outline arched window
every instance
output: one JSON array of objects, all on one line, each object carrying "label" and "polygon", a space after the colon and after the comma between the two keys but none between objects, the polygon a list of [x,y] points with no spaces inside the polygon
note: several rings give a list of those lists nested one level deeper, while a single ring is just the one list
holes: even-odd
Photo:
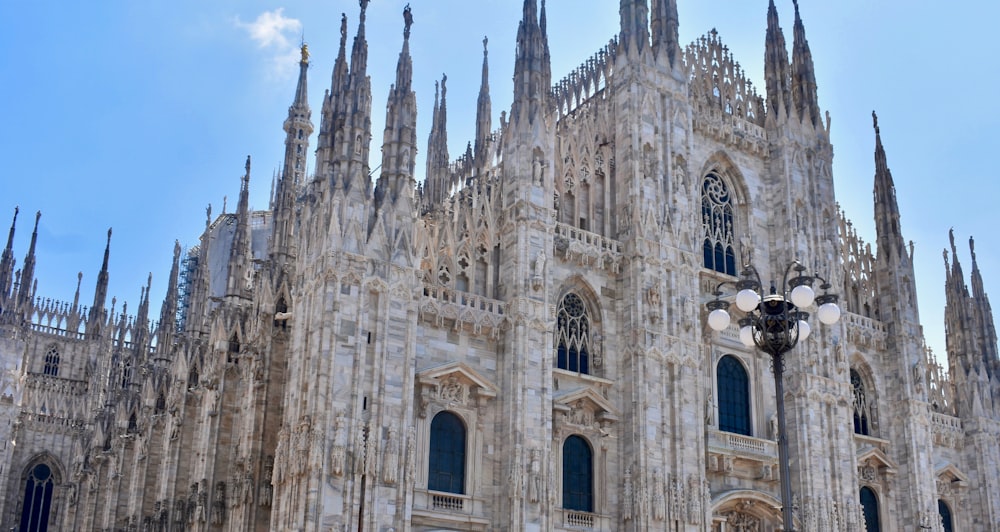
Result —
[{"label": "arched window", "polygon": [[126,360],[122,366],[121,379],[121,384],[122,388],[127,388],[132,382],[132,364],[131,360]]},{"label": "arched window", "polygon": [[463,422],[458,416],[449,412],[440,412],[434,418],[431,424],[429,454],[428,489],[430,490],[460,494],[465,492],[464,487],[466,444],[466,430]]},{"label": "arched window", "polygon": [[945,501],[939,499],[938,504],[939,514],[943,529],[943,532],[953,532],[954,528],[953,525],[953,521],[950,509]]},{"label": "arched window", "polygon": [[45,356],[43,372],[45,375],[58,376],[60,360],[60,355],[57,346],[53,345],[48,350]]},{"label": "arched window", "polygon": [[579,436],[574,435],[567,438],[563,446],[563,509],[587,512],[594,512],[593,481],[593,454],[590,446],[585,439]]},{"label": "arched window", "polygon": [[703,181],[702,198],[702,210],[704,266],[709,269],[726,274],[736,276],[736,269],[734,229],[734,203],[732,194],[726,182],[716,173],[710,172]]},{"label": "arched window", "polygon": [[46,531],[50,517],[50,512],[54,485],[52,471],[48,465],[41,463],[32,468],[28,473],[25,485],[20,524],[20,531],[25,532],[42,532]]},{"label": "arched window", "polygon": [[192,366],[189,372],[188,381],[188,387],[193,388],[197,387],[199,383],[199,374],[197,366]]},{"label": "arched window", "polygon": [[568,293],[561,301],[557,314],[557,368],[585,374],[589,374],[590,332],[590,324],[583,300],[576,293]]},{"label": "arched window", "polygon": [[742,364],[737,358],[731,355],[726,355],[720,360],[717,370],[717,382],[719,413],[719,430],[724,431],[751,436],[750,394],[749,379],[747,373]]},{"label": "arched window", "polygon": [[862,506],[862,510],[865,521],[865,532],[880,532],[879,512],[877,496],[871,488],[867,487],[862,487],[860,491],[860,502]]},{"label": "arched window", "polygon": [[854,396],[853,413],[854,433],[862,435],[871,435],[870,426],[870,419],[871,407],[867,392],[864,384],[859,373],[855,370],[851,369],[850,374],[850,378]]}]

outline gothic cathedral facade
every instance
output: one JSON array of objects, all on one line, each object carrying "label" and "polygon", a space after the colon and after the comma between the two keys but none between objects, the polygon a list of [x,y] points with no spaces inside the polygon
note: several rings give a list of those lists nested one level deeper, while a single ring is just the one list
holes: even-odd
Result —
[{"label": "gothic cathedral facade", "polygon": [[875,121],[875,246],[862,242],[835,202],[829,117],[820,112],[811,54],[797,4],[790,54],[773,0],[766,13],[765,94],[759,95],[714,31],[682,47],[675,0],[620,0],[621,33],[561,81],[552,82],[544,1],[526,0],[517,35],[513,103],[493,125],[485,43],[475,137],[462,157],[449,159],[446,134],[446,79],[437,88],[424,179],[416,181],[416,108],[409,46],[412,17],[407,6],[395,81],[389,93],[380,167],[370,167],[372,101],[365,32],[366,0],[362,0],[356,32],[350,43],[345,15],[333,77],[318,119],[314,172],[305,172],[314,125],[307,99],[308,50],[303,45],[298,84],[288,113],[284,163],[267,212],[248,207],[249,158],[236,212],[208,218],[198,245],[175,256],[159,321],[150,320],[148,284],[134,313],[106,301],[111,233],[91,306],[39,299],[34,278],[36,233],[18,269],[12,251],[17,212],[0,265],[0,528],[15,530],[133,530],[488,531],[561,530],[778,531],[781,525],[775,389],[768,356],[741,344],[736,324],[718,334],[706,326],[705,303],[751,261],[766,279],[778,278],[792,260],[821,265],[844,313],[837,325],[819,327],[788,355],[784,382],[796,531],[1000,530],[1000,361],[993,319],[973,252],[970,292],[953,241],[947,264],[947,366],[938,364],[925,345],[916,300],[911,248],[904,243],[891,173]]}]

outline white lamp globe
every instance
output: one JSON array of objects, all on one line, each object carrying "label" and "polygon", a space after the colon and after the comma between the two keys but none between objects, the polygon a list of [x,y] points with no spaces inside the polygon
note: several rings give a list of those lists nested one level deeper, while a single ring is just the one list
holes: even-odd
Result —
[{"label": "white lamp globe", "polygon": [[834,324],[839,320],[841,313],[839,306],[832,302],[828,302],[819,307],[816,314],[818,318],[823,324],[830,325]]},{"label": "white lamp globe", "polygon": [[793,288],[790,295],[791,302],[798,308],[805,308],[811,305],[815,298],[815,293],[811,287],[805,284],[801,284]]},{"label": "white lamp globe", "polygon": [[708,314],[708,323],[711,328],[716,331],[721,331],[725,329],[729,326],[731,318],[727,311],[723,309],[715,309]]},{"label": "white lamp globe", "polygon": [[738,292],[735,299],[736,306],[743,312],[749,312],[755,309],[760,302],[761,298],[759,294],[755,291],[750,289],[743,289]]},{"label": "white lamp globe", "polygon": [[798,320],[798,341],[803,341],[807,339],[811,333],[811,327],[806,320]]},{"label": "white lamp globe", "polygon": [[755,344],[753,337],[753,333],[752,326],[746,325],[740,328],[739,334],[739,338],[742,344],[746,347],[750,348],[754,346]]}]

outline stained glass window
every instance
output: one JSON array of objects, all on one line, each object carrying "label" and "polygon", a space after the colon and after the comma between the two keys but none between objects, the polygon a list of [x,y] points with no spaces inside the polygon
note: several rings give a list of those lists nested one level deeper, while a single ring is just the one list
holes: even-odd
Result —
[{"label": "stained glass window", "polygon": [[584,302],[577,294],[569,293],[562,300],[557,315],[557,368],[585,374],[589,374],[590,330],[590,325]]},{"label": "stained glass window", "polygon": [[464,424],[458,416],[449,412],[440,412],[433,419],[431,425],[428,482],[428,490],[464,494],[464,489],[466,439],[466,432]]},{"label": "stained glass window", "polygon": [[45,356],[43,372],[45,375],[58,376],[60,361],[60,355],[57,346],[51,346],[48,350]]},{"label": "stained glass window", "polygon": [[856,370],[852,369],[850,373],[851,384],[853,389],[854,398],[853,411],[854,433],[864,435],[870,435],[870,405],[864,384],[859,374]]},{"label": "stained glass window", "polygon": [[702,200],[702,211],[704,262],[704,266],[715,271],[735,276],[736,270],[734,227],[734,201],[728,186],[720,176],[713,172],[708,174],[703,181]]},{"label": "stained glass window", "polygon": [[727,355],[720,360],[717,370],[717,383],[719,407],[719,430],[751,436],[750,396],[749,378],[741,362],[731,355]]},{"label": "stained glass window", "polygon": [[25,488],[21,514],[20,531],[25,532],[46,532],[49,519],[54,485],[51,468],[43,463],[33,467],[29,473],[25,483]]},{"label": "stained glass window", "polygon": [[567,438],[563,446],[563,509],[587,512],[593,512],[594,505],[593,496],[593,454],[590,446],[584,438],[575,435]]}]

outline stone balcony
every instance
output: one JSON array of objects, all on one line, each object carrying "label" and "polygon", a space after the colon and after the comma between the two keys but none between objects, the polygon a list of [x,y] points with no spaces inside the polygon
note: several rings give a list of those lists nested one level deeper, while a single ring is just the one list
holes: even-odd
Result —
[{"label": "stone balcony", "polygon": [[721,473],[727,476],[733,476],[755,480],[763,480],[768,481],[777,480],[778,451],[776,441],[720,431],[710,427],[707,431],[708,467],[709,472]]}]

